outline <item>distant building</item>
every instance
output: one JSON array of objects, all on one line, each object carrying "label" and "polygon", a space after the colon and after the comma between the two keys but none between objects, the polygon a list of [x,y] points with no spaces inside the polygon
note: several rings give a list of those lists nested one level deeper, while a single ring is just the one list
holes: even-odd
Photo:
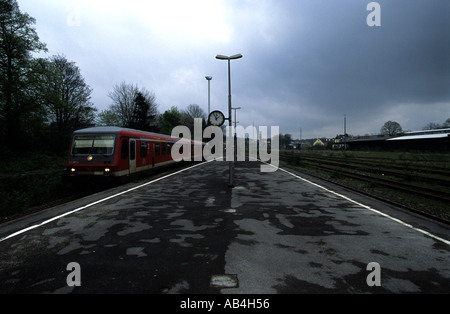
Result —
[{"label": "distant building", "polygon": [[325,145],[323,141],[320,139],[318,139],[314,142],[313,147],[324,147]]},{"label": "distant building", "polygon": [[[391,150],[415,150],[419,151],[422,150],[445,151],[450,150],[450,128],[442,129],[421,131],[409,132],[399,136],[380,135],[370,136],[363,136],[348,138],[346,141],[348,149],[355,150],[376,150],[380,149]],[[340,149],[336,146],[343,142],[336,139],[335,142],[336,149]]]},{"label": "distant building", "polygon": [[445,129],[438,129],[422,131],[411,132],[407,132],[402,136],[391,138],[386,140],[388,147],[393,148],[405,149],[410,150],[429,150],[450,151],[450,128]]}]

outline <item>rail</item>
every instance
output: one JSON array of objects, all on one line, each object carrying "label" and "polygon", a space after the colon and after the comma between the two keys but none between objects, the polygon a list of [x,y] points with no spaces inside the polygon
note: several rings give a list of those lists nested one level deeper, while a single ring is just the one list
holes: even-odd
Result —
[{"label": "rail", "polygon": [[[406,160],[399,161],[388,158],[382,159],[349,158],[338,156],[326,156],[318,154],[303,154],[291,151],[282,151],[279,156],[281,161],[298,170],[307,172],[311,175],[319,176],[323,179],[351,188],[359,192],[385,200],[413,211],[422,213],[450,223],[450,170],[447,163],[442,163],[441,167],[437,164],[441,161],[435,162],[433,166],[425,165],[428,161]],[[376,193],[377,188],[392,192],[396,196],[389,196],[380,192]]]}]

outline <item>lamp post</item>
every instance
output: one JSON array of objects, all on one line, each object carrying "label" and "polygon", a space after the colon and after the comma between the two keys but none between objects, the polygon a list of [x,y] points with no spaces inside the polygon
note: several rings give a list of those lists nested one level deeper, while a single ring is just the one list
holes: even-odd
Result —
[{"label": "lamp post", "polygon": [[205,77],[208,82],[208,117],[210,114],[210,83],[213,78],[211,76],[207,76]]},{"label": "lamp post", "polygon": [[233,111],[234,109],[234,154],[235,162],[237,159],[237,127],[237,123],[240,123],[237,120],[237,110],[243,109],[240,107],[232,108]]},{"label": "lamp post", "polygon": [[[231,85],[231,60],[235,60],[244,57],[240,54],[239,54],[231,56],[218,55],[217,54],[216,59],[221,60],[227,60],[228,62],[228,81],[229,97],[228,95],[229,101],[228,108],[229,116],[228,114],[229,126],[229,133],[230,143],[231,143],[233,135],[232,128],[232,106]],[[234,168],[234,164],[232,160],[230,160],[229,163],[229,186],[232,187],[234,186],[233,174]],[[231,154],[228,149],[227,152],[229,158]]]},{"label": "lamp post", "polygon": [[240,107],[236,107],[238,108],[232,108],[232,110],[235,110],[234,121],[235,126],[234,124],[235,131],[236,131],[237,123],[239,123],[237,120],[237,116],[236,114],[237,110],[243,109]]}]

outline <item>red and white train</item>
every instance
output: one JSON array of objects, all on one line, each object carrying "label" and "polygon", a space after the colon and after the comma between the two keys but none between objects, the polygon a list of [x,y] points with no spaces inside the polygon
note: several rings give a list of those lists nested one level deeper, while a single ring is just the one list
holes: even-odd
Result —
[{"label": "red and white train", "polygon": [[174,163],[171,153],[172,148],[175,143],[179,141],[186,141],[192,145],[191,150],[194,153],[194,146],[195,142],[185,139],[175,138],[165,135],[117,127],[94,127],[75,131],[73,134],[67,161],[66,166],[66,174],[70,177],[110,177],[115,178],[127,177],[153,169],[157,167]]}]

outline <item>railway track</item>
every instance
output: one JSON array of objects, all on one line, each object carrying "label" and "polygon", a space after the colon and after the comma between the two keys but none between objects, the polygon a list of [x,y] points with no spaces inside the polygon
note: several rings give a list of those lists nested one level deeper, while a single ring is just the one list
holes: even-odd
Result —
[{"label": "railway track", "polygon": [[[297,152],[280,152],[280,160],[299,170],[308,172],[321,178],[371,196],[388,201],[394,204],[448,223],[450,222],[450,172],[445,169],[446,164],[441,167],[428,167],[422,163],[410,160],[399,162],[385,159],[369,160],[331,156],[329,157],[319,155],[301,154]],[[375,192],[380,189],[389,193]]]},{"label": "railway track", "polygon": [[371,159],[370,161],[352,158],[338,157],[308,156],[301,156],[302,160],[316,163],[320,161],[323,164],[333,165],[344,168],[350,166],[354,169],[360,169],[366,172],[376,173],[391,174],[397,177],[409,177],[413,175],[424,181],[436,182],[444,184],[450,185],[450,168],[444,168],[445,164],[438,166],[426,166],[417,161],[405,160],[398,164],[391,159]]}]

